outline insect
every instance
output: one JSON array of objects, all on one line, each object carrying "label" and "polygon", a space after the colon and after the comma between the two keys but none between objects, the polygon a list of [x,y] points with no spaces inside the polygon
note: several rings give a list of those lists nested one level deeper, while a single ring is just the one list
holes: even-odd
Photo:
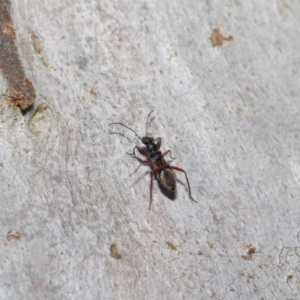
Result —
[{"label": "insect", "polygon": [[[123,123],[117,122],[108,125],[120,125],[125,127],[132,131],[140,140],[145,147],[135,146],[132,153],[126,153],[130,156],[137,159],[140,163],[139,167],[132,173],[134,173],[143,165],[149,166],[151,169],[150,175],[151,179],[150,184],[150,195],[149,210],[151,209],[152,199],[153,180],[154,174],[161,185],[171,193],[175,193],[176,189],[176,175],[174,171],[184,172],[188,187],[189,197],[193,202],[197,202],[193,198],[191,194],[191,190],[189,181],[186,172],[182,169],[176,166],[171,166],[164,158],[168,153],[172,160],[173,158],[169,149],[163,153],[160,151],[161,143],[161,138],[155,138],[148,136],[148,130],[149,118],[153,110],[148,115],[146,125],[146,136],[141,138],[135,131]],[[136,149],[145,159],[144,161],[136,155]]]}]

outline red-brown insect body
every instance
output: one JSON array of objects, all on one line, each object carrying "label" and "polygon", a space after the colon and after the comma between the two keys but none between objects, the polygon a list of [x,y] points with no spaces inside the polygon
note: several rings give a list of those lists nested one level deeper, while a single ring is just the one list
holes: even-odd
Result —
[{"label": "red-brown insect body", "polygon": [[[159,151],[161,144],[161,138],[153,139],[155,138],[147,136],[147,128],[149,117],[153,110],[148,115],[146,126],[146,136],[141,138],[137,133],[127,126],[122,123],[112,123],[108,125],[118,124],[123,126],[134,132],[141,141],[145,146],[143,147],[135,146],[132,153],[126,153],[130,156],[139,160],[140,164],[134,173],[143,165],[147,165],[151,168],[150,177],[151,177],[150,186],[150,198],[149,209],[151,208],[152,198],[153,178],[155,174],[160,184],[169,191],[173,193],[176,191],[176,175],[174,170],[184,173],[187,181],[189,192],[189,196],[192,201],[196,202],[191,195],[191,191],[189,181],[186,172],[182,169],[174,166],[170,166],[167,162],[164,157],[169,153],[171,158],[172,158],[170,149],[163,153]],[[137,150],[145,159],[144,161],[136,155],[135,150]]]}]

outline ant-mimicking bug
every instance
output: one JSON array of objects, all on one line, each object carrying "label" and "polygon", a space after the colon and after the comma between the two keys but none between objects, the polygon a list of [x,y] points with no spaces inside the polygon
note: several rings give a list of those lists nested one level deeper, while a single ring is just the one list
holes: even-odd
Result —
[{"label": "ant-mimicking bug", "polygon": [[[171,150],[167,150],[167,151],[163,153],[159,150],[161,146],[161,138],[154,138],[148,136],[148,123],[150,115],[153,111],[148,114],[146,125],[146,136],[141,138],[134,130],[122,123],[118,122],[112,123],[108,125],[121,125],[127,128],[133,132],[141,141],[145,146],[143,147],[135,146],[132,153],[126,153],[134,158],[138,159],[141,164],[138,167],[133,173],[134,173],[143,165],[149,166],[151,169],[150,178],[151,176],[150,189],[150,194],[149,211],[151,207],[152,200],[153,178],[155,174],[160,184],[170,192],[175,193],[176,189],[176,175],[174,171],[184,172],[188,186],[189,193],[189,197],[193,202],[197,202],[193,198],[191,194],[191,190],[188,178],[185,170],[175,166],[171,166],[164,158],[169,152],[169,154],[172,160]],[[143,160],[136,156],[135,149],[147,160]]]}]

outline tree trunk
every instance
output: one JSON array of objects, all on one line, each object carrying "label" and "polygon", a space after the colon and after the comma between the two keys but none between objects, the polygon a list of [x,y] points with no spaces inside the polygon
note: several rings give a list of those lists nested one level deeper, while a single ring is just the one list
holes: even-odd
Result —
[{"label": "tree trunk", "polygon": [[[13,105],[5,98],[0,102],[0,176],[1,200],[0,221],[2,236],[0,247],[0,299],[295,299],[300,292],[299,276],[300,146],[299,102],[300,86],[300,17],[300,1],[198,1],[117,1],[82,0],[70,1],[16,1],[11,2],[11,16],[15,33],[15,42],[24,72],[32,84],[36,95],[33,109],[22,113],[18,102]],[[162,137],[161,153],[171,150],[172,159],[166,154],[166,161],[186,171],[195,203],[189,199],[187,182],[184,173],[176,171],[177,191],[175,196],[160,188],[155,177],[153,184],[153,202],[149,211],[151,166],[142,165],[132,176],[140,161],[129,156],[135,146],[142,146],[140,139],[130,130],[120,125],[108,125],[118,121],[128,126],[141,137],[145,136],[147,116],[153,109],[148,126],[148,136]],[[9,83],[4,71],[0,83],[2,95],[7,93]]]}]

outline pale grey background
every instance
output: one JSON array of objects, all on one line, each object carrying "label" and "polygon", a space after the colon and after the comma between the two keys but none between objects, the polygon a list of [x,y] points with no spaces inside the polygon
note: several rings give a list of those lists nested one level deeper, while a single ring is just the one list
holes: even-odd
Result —
[{"label": "pale grey background", "polygon": [[[47,104],[52,114],[39,137],[33,136],[28,128],[30,113],[23,117],[19,112],[5,107],[0,116],[0,186],[1,190],[0,299],[297,299],[300,291],[299,259],[300,255],[300,140],[299,107],[300,75],[300,2],[291,0],[207,1],[154,0],[140,1],[20,1],[12,1],[12,13],[21,57],[28,76],[34,84],[37,94],[37,103]],[[177,198],[174,202],[163,195],[155,182],[152,209],[148,210],[150,176],[146,166],[130,177],[138,163],[125,154],[140,142],[131,132],[120,127],[108,128],[109,122],[122,121],[144,135],[146,115],[154,109],[154,117],[149,130],[152,135],[162,137],[162,150],[171,149],[176,159],[171,163],[185,169],[188,173],[196,205],[189,200],[184,176],[179,174]],[[234,40],[214,48],[209,39],[214,28],[219,28],[224,36],[232,35]],[[34,52],[31,37],[34,32],[42,48],[40,55]],[[115,243],[122,258],[118,260],[110,256],[110,247]],[[248,244],[257,249],[246,261]],[[6,83],[1,77],[1,92],[5,93]],[[173,250],[165,242],[171,242],[178,250]],[[10,240],[9,232],[20,236]]]}]

